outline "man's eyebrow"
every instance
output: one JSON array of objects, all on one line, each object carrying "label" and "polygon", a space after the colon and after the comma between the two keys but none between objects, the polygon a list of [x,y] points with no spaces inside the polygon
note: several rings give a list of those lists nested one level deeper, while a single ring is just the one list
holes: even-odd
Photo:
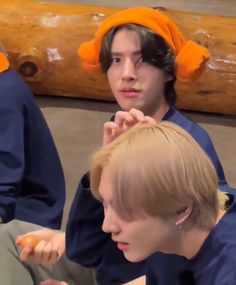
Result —
[{"label": "man's eyebrow", "polygon": [[[124,54],[122,52],[112,51],[111,50],[111,55],[114,56],[120,56]],[[137,51],[132,52],[132,55],[138,55],[142,54],[141,50],[137,50]]]},{"label": "man's eyebrow", "polygon": [[115,56],[119,56],[123,54],[120,52],[111,52],[111,55]]}]

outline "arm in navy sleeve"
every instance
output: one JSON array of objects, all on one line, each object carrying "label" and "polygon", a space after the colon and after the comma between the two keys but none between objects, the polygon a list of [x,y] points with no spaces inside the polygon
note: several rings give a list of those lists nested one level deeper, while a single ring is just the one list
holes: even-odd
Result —
[{"label": "arm in navy sleeve", "polygon": [[[24,124],[22,111],[20,109],[21,107],[16,104],[12,104],[11,98],[7,99],[5,95],[2,100],[6,98],[6,100],[2,101],[0,108],[0,215],[4,221],[2,222],[7,222],[14,218],[15,205],[17,194],[17,190],[20,186],[20,182],[23,174],[24,168]],[[4,88],[0,91],[4,93]]]},{"label": "arm in navy sleeve", "polygon": [[86,173],[82,178],[80,182],[70,210],[69,216],[66,229],[66,252],[69,258],[74,261],[84,266],[89,267],[97,267],[101,261],[104,245],[110,238],[110,236],[102,231],[103,213],[103,208],[101,203],[93,197],[89,187],[90,187],[89,179]]}]

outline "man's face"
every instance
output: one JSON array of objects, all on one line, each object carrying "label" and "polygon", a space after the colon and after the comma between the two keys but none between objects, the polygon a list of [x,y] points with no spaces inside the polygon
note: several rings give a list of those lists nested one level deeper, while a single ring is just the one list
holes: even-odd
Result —
[{"label": "man's face", "polygon": [[117,245],[118,249],[122,251],[127,260],[134,262],[142,261],[157,251],[172,253],[176,245],[176,237],[177,233],[175,225],[173,221],[164,219],[157,216],[151,216],[148,214],[143,215],[135,220],[129,221],[124,220],[115,210],[113,206],[112,185],[111,173],[108,165],[102,172],[99,188],[100,195],[103,201],[104,211],[104,219],[102,228],[104,232],[110,233],[113,240]]},{"label": "man's face", "polygon": [[143,60],[141,52],[141,48],[139,36],[135,31],[131,31],[126,29],[122,29],[115,34],[111,48],[112,62],[107,72],[107,76],[110,87],[118,103],[123,110],[128,111],[133,107],[142,111],[147,115],[153,116],[161,108],[167,104],[164,97],[164,87],[167,80],[167,76],[166,72],[151,65]]}]

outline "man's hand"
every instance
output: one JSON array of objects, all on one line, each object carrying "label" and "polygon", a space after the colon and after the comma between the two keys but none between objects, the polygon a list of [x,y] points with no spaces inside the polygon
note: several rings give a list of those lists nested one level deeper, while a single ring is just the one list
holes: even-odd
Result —
[{"label": "man's hand", "polygon": [[[44,228],[40,230],[34,231],[17,237],[15,243],[20,249],[20,259],[23,261],[31,261],[37,264],[47,265],[51,264],[55,264],[61,257],[65,250],[65,233],[58,231]],[[32,240],[27,238],[31,236],[38,240],[37,244],[30,241]],[[26,242],[24,241],[29,240]]]},{"label": "man's hand", "polygon": [[154,119],[148,116],[145,116],[142,112],[138,110],[133,108],[128,112],[122,111],[118,111],[115,115],[114,121],[112,122],[107,122],[104,124],[103,145],[106,145],[110,143],[123,133],[125,132],[136,125],[143,122],[155,123]]}]

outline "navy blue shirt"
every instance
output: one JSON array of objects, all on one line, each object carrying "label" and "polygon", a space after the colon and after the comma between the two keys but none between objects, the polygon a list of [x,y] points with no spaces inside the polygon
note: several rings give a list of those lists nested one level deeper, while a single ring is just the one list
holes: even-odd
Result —
[{"label": "navy blue shirt", "polygon": [[56,229],[60,228],[65,200],[65,185],[63,172],[57,151],[47,124],[42,114],[35,101],[32,93],[26,84],[12,68],[0,73],[0,215],[5,223],[13,219],[17,219]]},{"label": "navy blue shirt", "polygon": [[196,256],[189,261],[188,270],[192,272],[196,285],[203,285],[207,284],[216,285],[234,285],[236,282],[236,213],[236,194],[230,195],[231,205],[225,214],[222,218],[210,233]]},{"label": "navy blue shirt", "polygon": [[[111,239],[110,235],[103,232],[101,228],[104,216],[102,204],[93,197],[89,189],[90,185],[86,174],[80,181],[70,212],[66,230],[66,251],[68,258],[84,266],[96,268],[98,282],[102,285],[111,285],[124,283],[132,279],[145,274],[145,262],[135,263],[128,262],[124,257],[122,252],[118,250],[116,245]],[[198,143],[209,157],[213,163],[217,172],[220,188],[228,192],[233,191],[228,187],[221,164],[219,160],[212,142],[207,132],[200,126],[186,117],[175,108],[170,108],[163,119],[175,123],[187,131]],[[176,273],[186,265],[184,261],[176,266]],[[168,260],[168,264],[175,266],[175,258]],[[165,284],[173,285],[171,275],[170,282]],[[157,254],[158,260],[162,261],[162,257]],[[181,267],[178,270],[177,266]]]},{"label": "navy blue shirt", "polygon": [[147,260],[146,273],[147,285],[164,285],[168,284],[177,285],[236,285],[236,212],[236,194],[230,194],[230,207],[218,223],[210,233],[197,254],[190,260],[175,255],[161,254],[155,254]]}]

